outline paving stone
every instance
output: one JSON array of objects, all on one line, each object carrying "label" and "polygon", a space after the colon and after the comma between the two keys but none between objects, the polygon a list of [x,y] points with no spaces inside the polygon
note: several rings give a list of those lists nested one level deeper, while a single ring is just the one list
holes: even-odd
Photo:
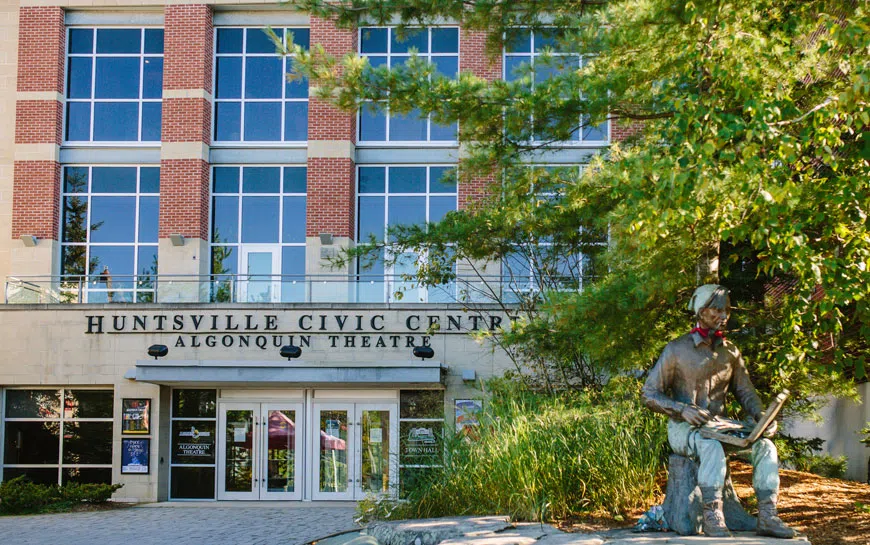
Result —
[{"label": "paving stone", "polygon": [[512,528],[506,517],[454,517],[449,518],[383,522],[377,522],[372,524],[364,530],[365,534],[376,538],[380,545],[436,545],[450,539],[462,537],[478,537]]},{"label": "paving stone", "polygon": [[505,533],[494,534],[490,533],[489,535],[462,537],[450,539],[441,542],[439,545],[534,545],[540,542],[536,538],[520,536],[516,534],[512,535],[505,535]]},{"label": "paving stone", "polygon": [[604,544],[604,540],[601,535],[593,534],[568,534],[560,532],[561,533],[548,535],[538,541],[538,545],[600,545]]}]

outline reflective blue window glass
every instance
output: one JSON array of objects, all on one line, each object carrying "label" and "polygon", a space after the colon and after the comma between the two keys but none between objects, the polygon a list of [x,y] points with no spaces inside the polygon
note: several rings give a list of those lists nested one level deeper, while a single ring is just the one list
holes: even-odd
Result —
[{"label": "reflective blue window glass", "polygon": [[429,223],[436,223],[441,221],[448,212],[456,210],[456,196],[434,196],[430,198]]},{"label": "reflective blue window glass", "polygon": [[380,196],[376,197],[364,196],[359,197],[359,225],[358,242],[368,242],[370,237],[374,236],[376,240],[383,240],[385,232],[385,198]]},{"label": "reflective blue window glass", "polygon": [[248,57],[245,61],[245,97],[249,99],[281,98],[282,89],[281,88],[284,75],[282,67],[282,59],[275,57]]},{"label": "reflective blue window glass", "polygon": [[306,197],[283,197],[283,243],[305,243],[306,219]]},{"label": "reflective blue window glass", "polygon": [[[246,41],[245,52],[249,54],[264,53],[276,53],[276,47],[268,35],[266,34],[265,29],[251,28],[246,30]],[[280,35],[280,30],[278,32]]]},{"label": "reflective blue window glass", "polygon": [[220,99],[225,98],[241,98],[241,87],[242,59],[239,57],[218,57],[216,65],[216,97]]},{"label": "reflective blue window glass", "polygon": [[359,170],[359,193],[381,193],[385,192],[385,177],[386,169],[382,167],[361,167]]},{"label": "reflective blue window glass", "polygon": [[434,28],[431,30],[432,52],[435,53],[458,53],[458,28]]},{"label": "reflective blue window glass", "polygon": [[287,28],[286,41],[288,45],[301,45],[306,51],[309,47],[310,37],[310,31],[306,28]]},{"label": "reflective blue window glass", "polygon": [[426,197],[421,196],[419,197],[388,197],[388,225],[392,227],[400,225],[423,225],[426,221]]},{"label": "reflective blue window glass", "polygon": [[283,191],[286,193],[305,193],[307,188],[307,167],[285,167],[284,170]]},{"label": "reflective blue window glass", "polygon": [[67,98],[91,98],[92,58],[88,57],[71,57],[69,61],[69,70],[67,88]]},{"label": "reflective blue window glass", "polygon": [[97,57],[96,62],[95,87],[95,97],[116,99],[125,98],[139,98],[140,61],[139,57]]},{"label": "reflective blue window glass", "polygon": [[404,35],[400,38],[396,29],[391,29],[391,53],[400,53],[409,52],[412,48],[416,49],[418,53],[428,53],[428,32],[424,29],[414,29],[410,28],[405,30]]},{"label": "reflective blue window glass", "polygon": [[433,57],[432,61],[436,68],[438,74],[451,79],[456,78],[458,75],[459,70],[458,65],[458,56],[446,56],[444,57]]},{"label": "reflective blue window glass", "polygon": [[360,49],[362,54],[377,53],[387,53],[388,49],[388,29],[384,28],[361,28],[361,44]]},{"label": "reflective blue window glass", "polygon": [[237,274],[238,249],[236,247],[226,246],[216,246],[212,248],[212,273],[217,274]]},{"label": "reflective blue window glass", "polygon": [[161,135],[162,103],[158,102],[148,102],[142,104],[142,130],[141,141],[160,141]]},{"label": "reflective blue window glass", "polygon": [[74,246],[66,245],[62,247],[61,275],[86,275],[86,270],[85,264],[86,258],[87,246],[81,245]]},{"label": "reflective blue window glass", "polygon": [[534,80],[536,84],[541,84],[560,74],[562,70],[560,68],[556,63],[556,58],[551,61],[546,62],[542,61],[536,61],[534,68]]},{"label": "reflective blue window glass", "polygon": [[99,55],[101,53],[116,54],[131,54],[140,53],[142,48],[141,40],[142,34],[140,29],[97,29],[97,44],[96,51]]},{"label": "reflective blue window glass", "polygon": [[142,98],[162,98],[163,74],[163,58],[159,57],[145,57],[143,62],[143,89]]},{"label": "reflective blue window glass", "polygon": [[142,167],[140,170],[140,193],[159,193],[160,181],[160,169],[157,167]]},{"label": "reflective blue window glass", "polygon": [[447,126],[442,126],[432,121],[430,128],[431,133],[429,138],[433,141],[456,141],[458,132],[458,124],[454,123]]},{"label": "reflective blue window glass", "polygon": [[238,242],[239,209],[237,197],[229,197],[217,196],[213,198],[212,215],[212,242],[223,243],[233,243]]},{"label": "reflective blue window glass", "polygon": [[63,233],[62,238],[63,242],[87,242],[87,223],[88,201],[87,197],[75,195],[70,197],[64,197],[63,202]]},{"label": "reflective blue window glass", "polygon": [[606,141],[608,133],[608,121],[604,121],[596,126],[585,126],[582,131],[583,141]]},{"label": "reflective blue window glass", "polygon": [[145,42],[144,53],[149,54],[163,54],[164,50],[164,29],[145,29]]},{"label": "reflective blue window glass", "polygon": [[280,179],[281,171],[280,167],[247,167],[243,169],[243,193],[276,193],[280,192]]},{"label": "reflective blue window glass", "polygon": [[505,49],[507,53],[518,53],[531,52],[531,31],[524,29],[511,29],[506,32]]},{"label": "reflective blue window glass", "polygon": [[529,69],[531,58],[530,56],[519,55],[505,56],[504,63],[504,73],[506,81],[514,81],[529,76]]},{"label": "reflective blue window glass", "polygon": [[218,102],[215,108],[215,140],[222,141],[238,141],[241,137],[241,102]]},{"label": "reflective blue window glass", "polygon": [[[158,271],[158,246],[140,246],[138,253],[138,264],[137,271],[139,275],[156,275]],[[147,286],[140,283],[138,287],[141,288],[148,288],[153,289],[154,285]]]},{"label": "reflective blue window glass", "polygon": [[240,167],[215,167],[213,170],[213,193],[239,193],[239,183]]},{"label": "reflective blue window glass", "polygon": [[89,54],[93,53],[93,29],[85,29],[71,28],[69,35],[69,54]]},{"label": "reflective blue window glass", "polygon": [[84,167],[66,167],[64,170],[64,187],[63,191],[69,193],[83,193],[88,191],[88,169]]},{"label": "reflective blue window glass", "polygon": [[308,137],[308,102],[289,102],[285,104],[285,114],[284,141],[306,141]]},{"label": "reflective blue window glass", "polygon": [[90,140],[90,117],[91,103],[70,102],[67,106],[67,115],[66,140],[71,141],[85,141]]},{"label": "reflective blue window glass", "polygon": [[217,53],[221,54],[226,53],[234,53],[238,54],[242,53],[243,33],[243,29],[235,28],[221,28],[217,30]]},{"label": "reflective blue window glass", "polygon": [[427,139],[427,120],[425,117],[421,118],[419,110],[413,110],[406,115],[401,115],[397,114],[392,116],[390,122],[390,128],[389,141],[418,141]]},{"label": "reflective blue window glass", "polygon": [[457,180],[455,167],[430,167],[430,193],[457,193]]},{"label": "reflective blue window glass", "polygon": [[91,193],[136,193],[136,167],[92,167],[92,174]]},{"label": "reflective blue window glass", "polygon": [[111,197],[93,196],[90,202],[90,242],[102,243],[123,242],[131,243],[135,241],[136,197]]},{"label": "reflective blue window glass", "polygon": [[281,302],[306,302],[306,286],[304,281],[305,271],[305,246],[286,246],[282,248],[282,269]]},{"label": "reflective blue window glass", "polygon": [[560,52],[559,40],[562,36],[562,32],[560,29],[552,28],[544,28],[535,32],[534,39],[536,52],[540,52],[546,48],[550,48],[555,52]]},{"label": "reflective blue window glass", "polygon": [[389,193],[426,193],[426,167],[391,167],[389,174]]},{"label": "reflective blue window glass", "polygon": [[[309,91],[308,90],[308,79],[300,77],[292,80],[285,80],[285,98],[308,98]],[[289,73],[292,68],[292,62],[287,58],[287,67],[284,73]]]},{"label": "reflective blue window glass", "polygon": [[140,197],[139,202],[139,225],[138,242],[158,242],[158,233],[159,197]]},{"label": "reflective blue window glass", "polygon": [[244,134],[245,141],[279,141],[281,138],[281,102],[246,102],[244,106],[245,123]]},{"label": "reflective blue window glass", "polygon": [[[132,276],[135,271],[134,265],[135,246],[89,246],[90,255],[89,268],[91,274],[103,276],[97,280],[97,285],[91,287],[95,289],[107,288],[107,276],[111,275],[112,289],[132,288]],[[93,297],[88,300],[94,302]]]},{"label": "reflective blue window glass", "polygon": [[382,111],[377,111],[371,103],[367,103],[360,109],[360,139],[366,141],[386,141],[386,131],[387,119],[386,114]]},{"label": "reflective blue window glass", "polygon": [[279,202],[278,197],[242,197],[242,223],[241,228],[242,234],[241,238],[243,243],[279,243]]}]

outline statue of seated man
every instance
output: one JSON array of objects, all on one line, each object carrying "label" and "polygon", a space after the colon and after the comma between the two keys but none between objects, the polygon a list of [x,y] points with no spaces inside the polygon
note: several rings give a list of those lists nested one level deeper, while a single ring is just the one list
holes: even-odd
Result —
[{"label": "statue of seated man", "polygon": [[[668,344],[648,376],[642,392],[644,402],[649,409],[669,416],[668,437],[670,446],[675,453],[694,459],[699,465],[697,481],[701,491],[703,504],[703,533],[711,537],[730,537],[723,511],[723,489],[727,471],[725,449],[720,441],[703,437],[698,429],[716,416],[724,416],[726,395],[732,391],[749,417],[757,421],[763,412],[762,404],[751,382],[739,350],[722,333],[730,314],[729,290],[719,285],[707,284],[696,289],[689,304],[697,319],[696,327]],[[779,483],[777,450],[771,440],[762,437],[752,445],[753,484],[758,501],[757,534],[782,538],[793,538],[797,533],[777,517],[776,505]],[[772,435],[777,427],[775,423],[768,428],[767,435]]]}]

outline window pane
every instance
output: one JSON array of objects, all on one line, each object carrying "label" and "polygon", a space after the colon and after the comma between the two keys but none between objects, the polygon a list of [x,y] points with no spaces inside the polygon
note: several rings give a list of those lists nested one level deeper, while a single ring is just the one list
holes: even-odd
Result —
[{"label": "window pane", "polygon": [[306,197],[284,197],[283,207],[283,243],[305,242],[306,228]]},{"label": "window pane", "polygon": [[114,99],[129,98],[139,98],[140,59],[137,57],[133,58],[125,57],[97,57],[96,62],[95,87],[94,98],[110,98]]},{"label": "window pane", "polygon": [[159,193],[160,181],[160,169],[156,167],[142,167],[140,170],[140,193]]},{"label": "window pane", "polygon": [[509,82],[528,76],[528,67],[531,60],[530,56],[513,56],[506,56],[504,60],[505,64],[505,80]]},{"label": "window pane", "polygon": [[64,192],[73,193],[80,193],[87,192],[88,188],[88,169],[83,167],[65,167]]},{"label": "window pane", "polygon": [[368,56],[367,58],[371,67],[375,68],[383,66],[388,66],[388,56]]},{"label": "window pane", "polygon": [[110,287],[115,289],[132,288],[132,281],[131,277],[134,273],[134,246],[90,246],[90,274],[98,274],[97,285],[90,285],[94,289],[106,289]]},{"label": "window pane", "polygon": [[218,29],[217,34],[217,53],[242,53],[242,45],[243,29],[235,28],[229,29]]},{"label": "window pane", "polygon": [[443,391],[437,390],[402,390],[400,393],[400,419],[430,419],[434,418],[439,419],[444,417],[444,398]]},{"label": "window pane", "polygon": [[121,242],[134,243],[136,204],[136,197],[106,197],[96,196],[91,198],[90,207],[91,211],[90,226],[90,242],[104,243],[109,242]]},{"label": "window pane", "polygon": [[214,274],[237,274],[237,265],[236,248],[229,246],[214,246],[212,249],[212,267],[211,272]]},{"label": "window pane", "polygon": [[505,51],[510,53],[515,52],[531,52],[531,31],[524,29],[513,29],[506,32]]},{"label": "window pane", "polygon": [[247,141],[279,141],[281,137],[280,117],[281,113],[281,102],[270,102],[264,103],[258,102],[256,103],[245,103],[245,121],[244,139]]},{"label": "window pane", "polygon": [[435,193],[456,193],[457,189],[456,169],[452,167],[432,167],[430,170],[430,192]]},{"label": "window pane", "polygon": [[206,389],[175,389],[173,392],[173,398],[172,417],[177,418],[181,417],[188,418],[212,418],[216,417],[216,390]]},{"label": "window pane", "polygon": [[89,54],[93,52],[93,29],[83,29],[71,28],[69,36],[69,54]]},{"label": "window pane", "polygon": [[279,202],[277,197],[243,197],[242,204],[242,242],[249,243],[279,243]]},{"label": "window pane", "polygon": [[[300,77],[289,80],[285,80],[285,98],[293,98],[308,99],[309,94],[308,78]],[[287,68],[283,71],[286,73],[290,73],[292,66],[292,61],[288,57],[287,62]]]},{"label": "window pane", "polygon": [[280,193],[280,167],[247,167],[243,169],[243,193]]},{"label": "window pane", "polygon": [[5,425],[4,464],[47,464],[58,463],[59,455],[59,422],[25,422],[7,421]]},{"label": "window pane", "polygon": [[385,198],[380,197],[359,197],[359,234],[358,241],[361,243],[367,243],[372,235],[378,240],[383,240],[385,232]]},{"label": "window pane", "polygon": [[87,199],[82,196],[64,197],[63,228],[63,236],[62,240],[65,242],[87,242],[87,230],[86,226],[87,216]]},{"label": "window pane", "polygon": [[113,390],[65,390],[66,397],[64,407],[64,418],[113,418]]},{"label": "window pane", "polygon": [[306,193],[307,187],[307,167],[285,167],[284,172],[283,191],[286,193]]},{"label": "window pane", "polygon": [[176,421],[172,421],[172,444],[171,463],[176,464],[215,464],[215,422],[202,420],[196,421]]},{"label": "window pane", "polygon": [[71,57],[69,61],[69,69],[67,93],[67,98],[82,98],[87,99],[91,98],[92,59],[84,57]]},{"label": "window pane", "polygon": [[360,115],[360,139],[364,141],[386,141],[386,114],[382,111],[378,111],[370,104],[366,104],[361,108]]},{"label": "window pane", "polygon": [[161,137],[161,128],[162,106],[161,102],[148,102],[142,104],[142,141],[160,141]]},{"label": "window pane", "polygon": [[388,216],[388,226],[393,227],[400,225],[423,225],[426,221],[426,197],[389,197],[388,202],[389,209]]},{"label": "window pane", "polygon": [[6,391],[6,403],[5,418],[57,418],[60,414],[60,391],[55,389],[31,390],[19,390],[11,389]]},{"label": "window pane", "polygon": [[112,468],[64,468],[62,471],[62,484],[70,483],[91,484],[111,484],[112,478]]},{"label": "window pane", "polygon": [[91,107],[90,103],[73,102],[69,102],[67,108],[67,116],[66,141],[85,141],[90,140],[90,119]]},{"label": "window pane", "polygon": [[137,29],[97,29],[97,42],[96,53],[139,53],[141,50],[141,30]]},{"label": "window pane", "polygon": [[287,44],[300,45],[305,49],[309,49],[310,37],[310,30],[307,28],[288,28],[287,31],[286,40]]},{"label": "window pane", "polygon": [[305,246],[286,246],[282,248],[282,274],[281,299],[282,302],[304,302],[306,291],[305,283],[303,281],[305,273]]},{"label": "window pane", "polygon": [[63,464],[112,464],[112,422],[64,422],[63,451]]},{"label": "window pane", "polygon": [[239,221],[238,214],[238,197],[213,197],[212,242],[224,243],[229,242],[238,242],[238,225]]},{"label": "window pane", "polygon": [[432,52],[435,53],[458,53],[458,28],[435,28],[431,30]]},{"label": "window pane", "polygon": [[240,167],[216,167],[214,170],[213,193],[239,193],[239,179]]},{"label": "window pane", "polygon": [[389,139],[392,141],[425,141],[427,138],[427,119],[420,117],[421,113],[415,109],[410,112],[406,115],[395,115],[391,117],[390,126],[390,134]]},{"label": "window pane", "polygon": [[143,61],[143,89],[142,98],[152,98],[157,99],[162,98],[163,74],[163,58],[159,57],[145,57]]},{"label": "window pane", "polygon": [[439,125],[433,122],[430,129],[431,131],[431,141],[455,141],[457,138],[458,125],[456,123],[446,126]]},{"label": "window pane", "polygon": [[[147,278],[139,278],[138,289],[153,290],[153,280],[146,276],[157,274],[158,256],[158,246],[140,246],[138,250],[138,265],[137,270],[139,275],[145,276]],[[142,283],[152,283],[151,285],[146,285]]]},{"label": "window pane", "polygon": [[216,74],[216,98],[220,99],[227,98],[241,98],[242,66],[242,59],[238,57],[220,57],[217,59]]},{"label": "window pane", "polygon": [[164,51],[164,29],[145,29],[145,46],[144,53],[157,54],[162,54]]},{"label": "window pane", "polygon": [[239,141],[241,138],[241,103],[235,102],[218,102],[216,106],[215,141]]},{"label": "window pane", "polygon": [[406,421],[399,424],[400,432],[400,464],[407,465],[440,465],[443,461],[443,449],[442,445],[443,433],[443,422],[422,422]]},{"label": "window pane", "polygon": [[308,137],[308,106],[307,102],[289,102],[285,104],[285,130],[284,141],[306,141]]},{"label": "window pane", "polygon": [[56,485],[58,482],[58,470],[56,467],[42,468],[16,468],[8,467],[3,470],[4,479],[9,480],[24,475],[28,477],[32,481],[37,484]]},{"label": "window pane", "polygon": [[391,29],[391,53],[402,53],[409,52],[411,48],[416,49],[418,53],[428,53],[428,34],[427,29],[406,29],[401,40],[396,29]]},{"label": "window pane", "polygon": [[212,467],[171,467],[171,490],[170,494],[172,499],[213,499],[215,488],[215,469]]},{"label": "window pane", "polygon": [[360,193],[385,193],[385,177],[386,169],[382,167],[361,167],[359,170],[359,183]]},{"label": "window pane", "polygon": [[426,167],[392,167],[389,171],[389,193],[426,193]]},{"label": "window pane", "polygon": [[97,102],[94,106],[94,141],[138,141],[138,104],[134,102],[112,103],[105,103]]},{"label": "window pane", "polygon": [[384,28],[363,28],[361,31],[361,51],[363,54],[370,53],[387,53],[388,29]]},{"label": "window pane", "polygon": [[434,223],[441,221],[448,212],[456,210],[456,196],[451,196],[449,197],[430,197],[430,201],[429,222]]},{"label": "window pane", "polygon": [[158,242],[159,208],[159,197],[140,197],[139,202],[139,223],[138,242]]},{"label": "window pane", "polygon": [[437,73],[449,78],[456,78],[459,72],[458,61],[458,57],[454,56],[450,56],[448,57],[433,57],[432,61],[437,69]]},{"label": "window pane", "polygon": [[245,61],[245,98],[252,99],[281,98],[283,76],[283,64],[281,59],[277,57],[248,57]]},{"label": "window pane", "polygon": [[608,126],[608,121],[604,121],[600,124],[595,126],[585,126],[582,131],[582,136],[584,141],[603,141],[607,140]]},{"label": "window pane", "polygon": [[246,30],[246,53],[276,53],[276,47],[268,35],[266,34],[265,29],[251,28]]},{"label": "window pane", "polygon": [[95,193],[136,193],[136,167],[93,167],[92,172],[93,179],[91,192]]},{"label": "window pane", "polygon": [[86,250],[86,246],[63,246],[62,252],[61,275],[85,275]]}]

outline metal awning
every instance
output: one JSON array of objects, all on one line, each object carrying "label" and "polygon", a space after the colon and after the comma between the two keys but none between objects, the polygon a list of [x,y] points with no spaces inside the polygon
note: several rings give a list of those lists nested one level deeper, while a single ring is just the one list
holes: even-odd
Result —
[{"label": "metal awning", "polygon": [[135,368],[128,371],[123,378],[144,382],[169,385],[195,384],[202,385],[263,385],[290,384],[301,386],[347,385],[360,386],[418,385],[425,386],[442,385],[447,367],[438,362],[407,361],[393,362],[362,362],[308,363],[304,361],[278,361],[194,360],[137,360]]}]

